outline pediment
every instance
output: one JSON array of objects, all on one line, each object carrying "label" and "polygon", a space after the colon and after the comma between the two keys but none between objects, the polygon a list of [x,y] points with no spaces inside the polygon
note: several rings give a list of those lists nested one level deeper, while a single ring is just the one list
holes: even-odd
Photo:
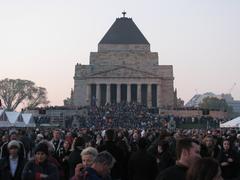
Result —
[{"label": "pediment", "polygon": [[115,77],[117,78],[122,77],[127,78],[125,77],[136,78],[134,77],[138,78],[155,77],[158,77],[152,73],[147,72],[145,71],[132,68],[127,67],[123,66],[125,67],[120,67],[109,69],[110,70],[101,71],[91,74],[90,77]]}]

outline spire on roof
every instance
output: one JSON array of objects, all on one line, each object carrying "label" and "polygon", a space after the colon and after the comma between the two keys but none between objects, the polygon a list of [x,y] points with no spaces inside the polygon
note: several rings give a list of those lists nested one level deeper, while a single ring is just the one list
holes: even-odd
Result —
[{"label": "spire on roof", "polygon": [[125,9],[122,13],[123,14],[123,18],[125,18],[126,13]]}]

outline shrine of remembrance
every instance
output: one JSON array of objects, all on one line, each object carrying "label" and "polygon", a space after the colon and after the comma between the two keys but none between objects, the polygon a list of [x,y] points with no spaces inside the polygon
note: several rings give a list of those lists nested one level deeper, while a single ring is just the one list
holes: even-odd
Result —
[{"label": "shrine of remembrance", "polygon": [[90,52],[90,60],[89,65],[84,65],[78,64],[75,66],[74,87],[72,97],[74,106],[83,106],[95,104],[98,106],[103,105],[107,103],[134,102],[147,105],[149,108],[154,107],[162,108],[167,107],[173,107],[174,102],[173,69],[172,65],[159,65],[158,54],[157,52],[151,52],[150,48],[150,44],[136,25],[131,18],[125,17],[125,13],[123,13],[123,17],[116,19],[116,20],[98,44],[98,52]]}]

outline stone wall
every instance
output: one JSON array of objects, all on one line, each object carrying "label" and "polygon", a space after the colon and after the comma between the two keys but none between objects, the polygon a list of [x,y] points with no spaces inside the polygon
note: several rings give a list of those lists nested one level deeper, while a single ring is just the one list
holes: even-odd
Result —
[{"label": "stone wall", "polygon": [[161,89],[162,97],[161,95],[162,101],[163,104],[161,105],[164,107],[173,107],[174,103],[174,93],[173,80],[169,79],[171,80],[163,80],[161,84]]},{"label": "stone wall", "polygon": [[74,89],[73,98],[73,102],[75,106],[83,106],[87,105],[88,102],[86,102],[86,82],[85,80],[81,80],[75,79],[74,82]]},{"label": "stone wall", "polygon": [[[194,118],[204,116],[202,110],[162,110],[161,113],[163,115],[172,115],[178,117],[196,117]],[[208,117],[208,116],[216,119],[226,119],[227,117],[227,112],[217,111],[209,111],[209,115],[205,116]]]},{"label": "stone wall", "polygon": [[[75,77],[78,78],[87,78],[93,74],[107,71],[112,70],[123,67],[125,66],[115,65],[76,65],[75,72]],[[149,73],[154,75],[159,78],[168,78],[172,79],[173,77],[173,69],[172,65],[167,65],[149,66],[142,66],[128,65],[127,68],[130,68],[138,70],[144,72],[149,72]],[[127,76],[128,71],[126,71],[122,73],[125,75],[123,76]],[[131,73],[133,72],[128,72]],[[119,77],[121,77],[120,75]]]},{"label": "stone wall", "polygon": [[110,51],[112,52],[91,52],[90,55],[90,65],[132,65],[143,66],[147,65],[150,66],[158,65],[158,53],[154,52],[132,52],[128,51],[118,52]]}]

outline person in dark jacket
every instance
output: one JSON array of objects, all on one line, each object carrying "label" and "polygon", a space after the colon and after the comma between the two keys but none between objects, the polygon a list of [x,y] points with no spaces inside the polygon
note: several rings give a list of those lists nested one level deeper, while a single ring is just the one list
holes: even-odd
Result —
[{"label": "person in dark jacket", "polygon": [[48,147],[46,143],[39,143],[35,150],[35,155],[34,159],[28,162],[25,166],[22,173],[22,180],[40,180],[44,179],[51,180],[59,180],[59,172],[56,166],[48,161]]},{"label": "person in dark jacket", "polygon": [[169,150],[169,145],[168,141],[162,140],[161,139],[158,143],[157,150],[156,158],[158,166],[158,171],[160,172],[169,167],[175,165],[175,162],[174,157],[173,159]]},{"label": "person in dark jacket", "polygon": [[185,180],[187,171],[191,164],[196,160],[200,158],[200,148],[199,143],[189,138],[182,138],[184,139],[179,139],[177,142],[176,148],[177,156],[177,160],[176,165],[173,166],[168,168],[161,172],[159,174],[156,179],[157,180]]},{"label": "person in dark jacket", "polygon": [[125,173],[124,172],[124,166],[123,168],[124,160],[124,154],[121,148],[116,145],[115,138],[115,131],[112,129],[108,129],[105,133],[105,141],[103,145],[97,148],[99,152],[106,151],[107,151],[112,154],[112,155],[116,160],[116,164],[115,162],[114,166],[111,171],[111,176],[113,180],[117,179],[121,179]]},{"label": "person in dark jacket", "polygon": [[8,150],[9,156],[5,157],[4,158],[0,160],[0,180],[21,180],[21,174],[23,169],[26,162],[26,160],[22,158],[24,157],[19,156],[19,153],[20,145],[17,140],[13,140],[8,143]]},{"label": "person in dark jacket", "polygon": [[80,155],[82,151],[85,147],[85,141],[82,137],[78,137],[74,139],[73,143],[72,147],[73,145],[73,150],[70,154],[68,159],[69,169],[69,177],[72,178],[70,177],[74,176],[75,170],[76,165],[82,162],[81,155]]},{"label": "person in dark jacket", "polygon": [[69,141],[65,140],[63,145],[64,149],[65,150],[61,151],[61,155],[60,153],[59,156],[61,161],[60,164],[64,172],[65,179],[69,179],[69,166],[68,162],[69,156],[71,152],[70,149],[70,145]]},{"label": "person in dark jacket", "polygon": [[147,139],[145,138],[141,138],[138,143],[139,150],[132,154],[129,160],[128,169],[129,180],[154,180],[156,176],[158,171],[157,164],[156,160],[154,156],[150,154],[146,151],[147,147]]},{"label": "person in dark jacket", "polygon": [[230,145],[230,141],[227,139],[226,138],[223,142],[223,148],[220,152],[218,158],[219,163],[222,170],[222,177],[225,179],[232,179],[237,177],[238,176],[239,162],[239,158],[238,160],[236,152],[232,149]]},{"label": "person in dark jacket", "polygon": [[63,152],[64,150],[63,143],[64,145],[64,141],[65,140],[61,139],[61,133],[59,129],[55,129],[53,132],[53,137],[51,141],[49,142],[53,145],[54,149],[53,153],[52,154],[55,159],[58,160],[59,164],[61,161],[60,156]]}]

